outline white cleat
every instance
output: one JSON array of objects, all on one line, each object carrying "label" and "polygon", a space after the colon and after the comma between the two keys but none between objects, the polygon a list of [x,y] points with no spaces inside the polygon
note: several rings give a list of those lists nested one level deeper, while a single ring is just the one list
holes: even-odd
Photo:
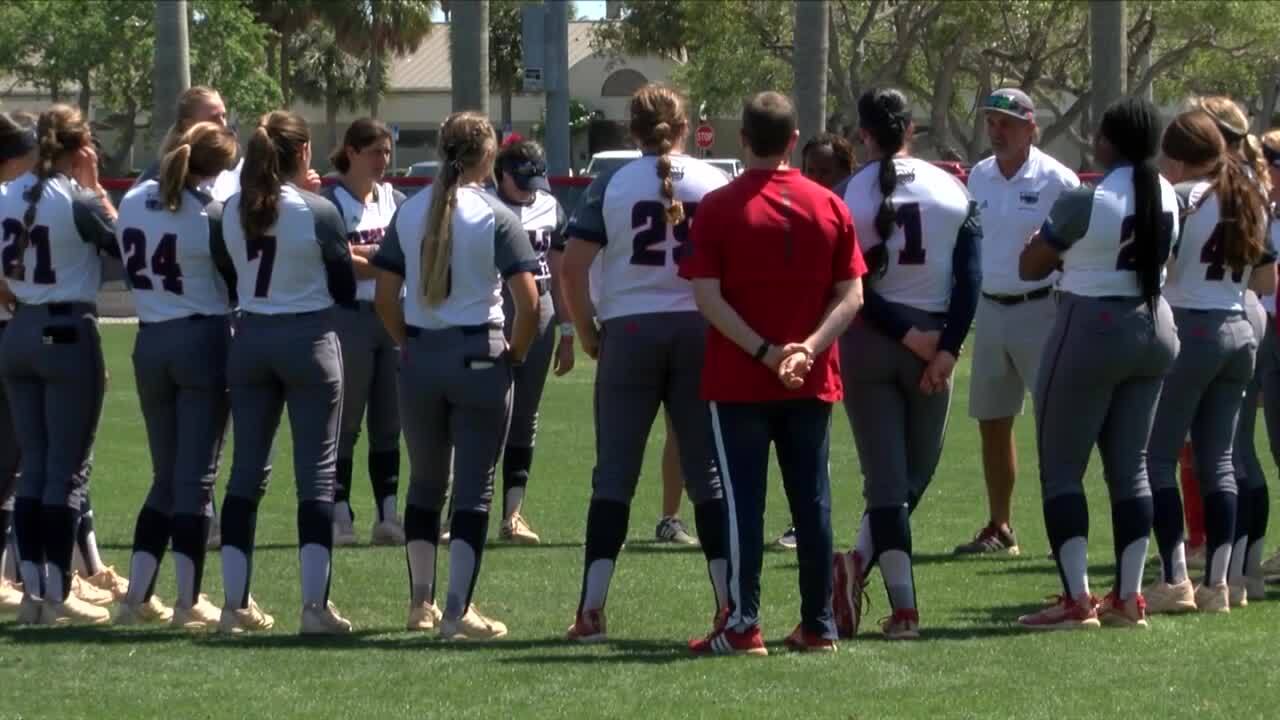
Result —
[{"label": "white cleat", "polygon": [[485,617],[472,604],[461,618],[451,619],[446,617],[441,620],[439,634],[442,639],[454,641],[459,640],[489,640],[498,639],[506,636],[508,631],[506,625],[499,621]]},{"label": "white cleat", "polygon": [[1247,587],[1244,583],[1237,584],[1235,583],[1228,583],[1228,594],[1231,607],[1236,608],[1242,608],[1248,606]]},{"label": "white cleat", "polygon": [[221,610],[218,631],[224,634],[239,634],[270,630],[274,625],[274,618],[261,610],[254,599],[250,597],[247,608],[241,609],[236,609],[225,607]]},{"label": "white cleat", "polygon": [[1173,614],[1197,611],[1194,587],[1188,578],[1178,583],[1170,584],[1160,581],[1152,584],[1145,588],[1142,593],[1146,600],[1146,613],[1151,614]]},{"label": "white cleat", "polygon": [[1228,586],[1224,583],[1216,586],[1202,585],[1196,588],[1195,598],[1198,609],[1203,613],[1230,613],[1229,591]]},{"label": "white cleat", "polygon": [[40,599],[24,595],[20,602],[15,622],[21,626],[33,626],[40,625],[44,614],[44,602]]},{"label": "white cleat", "polygon": [[168,623],[172,620],[174,613],[173,609],[166,606],[154,593],[149,600],[136,604],[127,602],[121,603],[112,624],[124,626],[151,624],[163,624]]},{"label": "white cleat", "polygon": [[0,613],[9,614],[18,612],[22,602],[23,596],[22,590],[6,578],[0,577]]},{"label": "white cleat", "polygon": [[401,519],[397,517],[390,517],[380,522],[375,522],[371,529],[371,538],[370,543],[375,546],[404,546],[406,539]]},{"label": "white cleat", "polygon": [[101,590],[105,590],[111,593],[116,601],[123,601],[128,594],[129,583],[127,579],[116,572],[113,566],[105,566],[99,572],[83,579],[89,584]]},{"label": "white cleat", "polygon": [[198,598],[196,603],[190,608],[175,607],[171,621],[173,627],[191,631],[203,631],[215,628],[219,623],[221,610],[210,601],[207,595],[202,593]]},{"label": "white cleat", "polygon": [[504,520],[500,528],[499,536],[502,540],[521,545],[536,545],[540,543],[540,537],[534,532],[520,513],[516,512]]},{"label": "white cleat", "polygon": [[411,631],[431,631],[438,627],[442,619],[442,613],[437,606],[429,602],[425,602],[419,605],[411,605],[406,628]]},{"label": "white cleat", "polygon": [[336,607],[331,601],[325,604],[315,603],[304,605],[301,613],[300,634],[305,635],[333,635],[348,634],[352,632],[352,624],[340,615]]},{"label": "white cleat", "polygon": [[73,573],[71,583],[71,594],[82,601],[102,607],[110,606],[116,599],[112,591],[100,588],[92,584],[77,573]]},{"label": "white cleat", "polygon": [[333,526],[333,546],[350,546],[357,544],[353,518],[349,515],[345,517],[339,517],[335,515]]}]

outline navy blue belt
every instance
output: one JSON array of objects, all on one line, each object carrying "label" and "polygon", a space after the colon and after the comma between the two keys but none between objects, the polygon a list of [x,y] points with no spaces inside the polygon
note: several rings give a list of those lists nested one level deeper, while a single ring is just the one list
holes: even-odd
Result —
[{"label": "navy blue belt", "polygon": [[458,331],[465,336],[488,334],[495,330],[502,330],[501,326],[487,324],[459,326],[451,326],[432,330],[410,325],[406,325],[405,332],[407,337],[418,337],[424,333],[431,332],[440,332],[452,330]]}]

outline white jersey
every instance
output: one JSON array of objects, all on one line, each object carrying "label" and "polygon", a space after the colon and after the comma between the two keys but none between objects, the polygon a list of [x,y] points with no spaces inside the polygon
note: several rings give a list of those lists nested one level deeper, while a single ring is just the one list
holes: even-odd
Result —
[{"label": "white jersey", "polygon": [[[1234,271],[1226,264],[1226,248],[1218,229],[1220,225],[1220,203],[1209,182],[1200,181],[1181,185],[1176,188],[1186,207],[1175,255],[1164,289],[1164,294],[1171,307],[1207,310],[1244,310],[1244,295],[1253,268]],[[1269,249],[1261,264],[1274,262],[1275,256]]]},{"label": "white jersey", "polygon": [[280,190],[276,223],[262,236],[250,238],[245,234],[241,218],[242,193],[234,195],[224,207],[223,234],[226,249],[236,269],[238,303],[243,311],[268,315],[319,311],[331,307],[335,300],[346,302],[355,297],[335,298],[332,293],[339,291],[334,282],[354,284],[343,223],[333,205],[323,198],[286,183]]},{"label": "white jersey", "polygon": [[24,255],[18,256],[18,242],[24,230],[23,220],[30,194],[38,183],[35,174],[28,173],[7,184],[0,198],[0,221],[4,230],[0,243],[0,257],[9,287],[22,304],[38,304],[75,302],[95,303],[101,282],[101,251],[116,253],[114,224],[98,198],[64,175],[56,174],[45,181],[38,201],[36,214],[28,235],[28,244]]},{"label": "white jersey", "polygon": [[[213,199],[223,204],[240,190],[240,177],[243,166],[243,157],[233,168],[222,172],[217,176],[201,183],[197,189],[208,195]],[[130,190],[136,188],[148,180],[159,180],[161,162],[157,160],[136,178]]]},{"label": "white jersey", "polygon": [[190,190],[184,192],[182,204],[176,212],[169,212],[160,199],[158,181],[148,180],[129,191],[120,205],[116,231],[127,282],[131,290],[139,319],[144,322],[161,322],[196,315],[226,315],[230,310],[228,283],[234,283],[234,273],[224,252],[215,257],[215,246],[222,248],[222,243],[214,240],[221,232],[222,205],[205,194]]},{"label": "white jersey", "polygon": [[888,301],[930,312],[945,312],[949,307],[953,285],[953,256],[959,233],[971,214],[971,199],[965,187],[952,175],[927,161],[909,157],[893,159],[898,178],[891,200],[896,213],[896,222],[892,234],[883,240],[875,229],[875,217],[881,205],[882,197],[877,178],[880,161],[865,164],[849,181],[843,198],[854,219],[857,233],[864,254],[882,244],[886,246],[888,259],[887,268],[883,275],[869,281],[876,292]]},{"label": "white jersey", "polygon": [[595,287],[599,297],[596,309],[600,321],[628,315],[675,312],[697,312],[691,283],[678,275],[677,268],[696,216],[697,205],[705,194],[728,183],[726,175],[710,164],[682,155],[671,155],[675,198],[684,204],[686,219],[674,228],[667,225],[665,214],[668,204],[661,198],[656,156],[645,155],[593,181],[569,222],[566,234],[601,245],[600,269]]},{"label": "white jersey", "polygon": [[504,203],[520,220],[536,255],[539,266],[535,279],[543,291],[549,291],[549,283],[551,275],[548,255],[551,250],[562,251],[564,247],[566,216],[560,204],[552,194],[536,190],[534,197],[527,203],[519,203],[506,199],[495,187],[489,191]]},{"label": "white jersey", "polygon": [[[404,195],[387,183],[376,183],[369,202],[364,202],[355,197],[343,184],[339,183],[325,188],[322,195],[334,204],[342,218],[346,229],[346,239],[351,246],[379,246],[398,207],[404,200]],[[360,279],[357,284],[357,301],[373,301],[376,279]]]},{"label": "white jersey", "polygon": [[[1084,186],[1062,194],[1041,231],[1041,237],[1062,253],[1063,271],[1060,282],[1060,290],[1087,297],[1140,297],[1141,289],[1136,267],[1137,258],[1132,229],[1134,206],[1131,166],[1119,166],[1109,171],[1094,189]],[[1159,180],[1162,213],[1159,255],[1162,267],[1172,247],[1176,246],[1179,229],[1176,220],[1179,208],[1177,195],[1172,185],[1161,176]]]},{"label": "white jersey", "polygon": [[1018,273],[1019,256],[1030,237],[1038,231],[1061,192],[1080,186],[1077,175],[1055,159],[1032,146],[1025,162],[1011,178],[1004,177],[994,156],[985,159],[974,165],[968,176],[967,187],[977,205],[983,232],[981,248],[982,288],[984,292],[999,295],[1014,295],[1026,293],[1052,284],[1056,279],[1056,273],[1045,279],[1034,281],[1021,280]]},{"label": "white jersey", "polygon": [[505,319],[501,293],[503,281],[520,272],[536,273],[539,267],[533,250],[518,218],[498,199],[477,186],[458,187],[451,223],[451,248],[448,295],[440,305],[427,305],[422,283],[422,256],[427,217],[436,186],[432,185],[405,201],[388,230],[373,261],[374,266],[401,276],[405,282],[404,314],[406,325],[427,329],[482,326],[502,327]]}]

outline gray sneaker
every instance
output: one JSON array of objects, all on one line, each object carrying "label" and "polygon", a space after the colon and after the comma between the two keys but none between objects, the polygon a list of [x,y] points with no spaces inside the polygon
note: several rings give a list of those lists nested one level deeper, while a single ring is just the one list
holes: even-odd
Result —
[{"label": "gray sneaker", "polygon": [[776,544],[783,549],[792,550],[796,550],[798,544],[795,525],[788,527],[780,536],[776,541]]},{"label": "gray sneaker", "polygon": [[660,542],[684,545],[699,545],[698,540],[689,533],[687,528],[679,518],[674,516],[662,517],[655,530],[655,537]]},{"label": "gray sneaker", "polygon": [[1016,537],[1011,527],[999,527],[993,524],[987,524],[976,536],[972,541],[956,546],[953,554],[962,555],[999,554],[1017,557],[1020,553]]}]

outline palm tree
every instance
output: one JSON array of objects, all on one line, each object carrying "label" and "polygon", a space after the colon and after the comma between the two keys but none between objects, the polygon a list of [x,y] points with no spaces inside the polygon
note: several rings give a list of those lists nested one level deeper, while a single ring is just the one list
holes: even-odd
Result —
[{"label": "palm tree", "polygon": [[339,47],[332,29],[325,23],[314,23],[304,31],[295,35],[290,53],[295,60],[291,88],[298,97],[309,103],[324,106],[330,149],[338,145],[337,115],[342,110],[355,111],[360,107],[366,78],[365,65]]},{"label": "palm tree", "polygon": [[436,6],[435,0],[352,0],[348,2],[322,3],[317,8],[333,28],[339,45],[353,56],[366,59],[365,101],[373,117],[378,117],[381,98],[387,84],[386,76],[391,57],[414,53],[432,30],[431,15]]},{"label": "palm tree", "polygon": [[[293,35],[308,28],[317,15],[335,5],[345,5],[345,3],[326,3],[315,0],[251,0],[250,4],[258,20],[269,27],[274,31],[276,45],[268,51],[269,70],[278,69],[278,77],[285,107],[291,103],[291,81],[293,74],[290,68]],[[272,68],[275,63],[275,53],[271,51],[278,48],[278,67]]]}]

